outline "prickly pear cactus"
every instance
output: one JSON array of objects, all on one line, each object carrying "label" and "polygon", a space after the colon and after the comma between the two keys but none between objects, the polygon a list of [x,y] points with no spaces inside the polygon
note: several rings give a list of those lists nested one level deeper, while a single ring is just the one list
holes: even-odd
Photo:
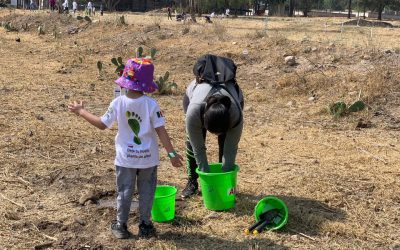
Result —
[{"label": "prickly pear cactus", "polygon": [[142,47],[138,47],[136,50],[136,57],[140,58],[143,57],[143,48]]},{"label": "prickly pear cactus", "polygon": [[362,101],[357,101],[355,102],[351,105],[349,106],[348,111],[351,112],[357,112],[363,110],[365,107],[365,103]]}]

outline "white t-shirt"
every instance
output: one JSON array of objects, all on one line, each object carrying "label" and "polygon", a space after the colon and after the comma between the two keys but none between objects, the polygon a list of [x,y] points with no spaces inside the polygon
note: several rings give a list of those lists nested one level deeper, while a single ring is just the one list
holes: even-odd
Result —
[{"label": "white t-shirt", "polygon": [[89,1],[87,5],[88,10],[89,9],[92,9],[92,3]]},{"label": "white t-shirt", "polygon": [[115,121],[118,123],[118,132],[115,139],[116,154],[115,165],[128,168],[147,168],[159,165],[159,151],[156,130],[154,129],[165,125],[165,120],[156,101],[152,98],[144,95],[136,99],[129,98],[124,95],[114,99],[110,104],[107,112],[101,117],[101,121],[110,129]]},{"label": "white t-shirt", "polygon": [[77,2],[74,1],[73,4],[73,10],[77,10]]}]

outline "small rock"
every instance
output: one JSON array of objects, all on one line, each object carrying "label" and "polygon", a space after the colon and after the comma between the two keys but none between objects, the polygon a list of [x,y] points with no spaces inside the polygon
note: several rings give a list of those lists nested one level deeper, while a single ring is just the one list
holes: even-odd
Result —
[{"label": "small rock", "polygon": [[391,250],[400,250],[400,243],[392,245]]},{"label": "small rock", "polygon": [[31,137],[34,135],[33,131],[30,130],[28,133],[28,136]]},{"label": "small rock", "polygon": [[68,95],[64,95],[64,99],[69,99],[71,97]]},{"label": "small rock", "polygon": [[391,54],[393,52],[389,49],[386,49],[384,52],[387,54]]},{"label": "small rock", "polygon": [[9,220],[20,220],[20,219],[19,215],[15,212],[8,212],[4,214],[4,217]]},{"label": "small rock", "polygon": [[270,65],[268,65],[263,67],[264,70],[267,70],[273,67]]},{"label": "small rock", "polygon": [[311,102],[317,99],[313,96],[312,96],[308,98],[309,99],[307,100]]},{"label": "small rock", "polygon": [[92,154],[96,154],[96,153],[100,152],[100,150],[96,145],[91,151]]},{"label": "small rock", "polygon": [[40,210],[44,208],[43,204],[39,204],[36,206],[38,207],[36,208]]},{"label": "small rock", "polygon": [[18,39],[17,37],[15,41],[17,42],[21,42],[20,38],[18,36]]},{"label": "small rock", "polygon": [[209,219],[217,219],[221,217],[222,216],[218,213],[212,213],[208,215],[204,218]]},{"label": "small rock", "polygon": [[291,238],[293,240],[298,240],[299,236],[297,235],[292,235]]},{"label": "small rock", "polygon": [[75,217],[74,220],[75,222],[83,226],[87,225],[85,224],[87,223],[83,220],[79,218]]},{"label": "small rock", "polygon": [[303,52],[306,53],[310,53],[312,50],[312,48],[310,47],[306,47]]},{"label": "small rock", "polygon": [[238,43],[236,42],[232,42],[232,45],[236,45]]},{"label": "small rock", "polygon": [[368,55],[364,55],[363,54],[362,59],[366,60],[370,60],[372,58]]},{"label": "small rock", "polygon": [[312,49],[312,52],[316,52],[318,50],[317,47],[312,47],[311,51]]},{"label": "small rock", "polygon": [[36,115],[36,119],[43,121],[44,119],[45,118],[41,115]]},{"label": "small rock", "polygon": [[80,196],[79,201],[78,201],[80,205],[83,205],[87,202],[85,201],[92,200],[98,200],[98,197],[96,195],[94,190],[88,190],[87,192]]},{"label": "small rock", "polygon": [[291,66],[295,65],[296,64],[296,60],[294,56],[286,56],[285,59],[285,64]]},{"label": "small rock", "polygon": [[334,46],[335,48],[335,44],[332,42],[330,42],[329,45],[329,47],[333,48]]},{"label": "small rock", "polygon": [[253,111],[253,110],[252,106],[245,106],[243,110],[245,112]]},{"label": "small rock", "polygon": [[293,100],[289,101],[286,105],[286,106],[291,107],[296,105],[296,101]]}]

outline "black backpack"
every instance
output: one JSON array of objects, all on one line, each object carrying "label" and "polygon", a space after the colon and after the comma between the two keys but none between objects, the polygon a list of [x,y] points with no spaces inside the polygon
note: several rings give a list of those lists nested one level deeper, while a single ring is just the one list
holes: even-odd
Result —
[{"label": "black backpack", "polygon": [[229,82],[236,84],[236,71],[237,67],[231,59],[223,57],[207,54],[199,58],[194,66],[193,71],[194,74],[198,83],[202,82],[206,82],[212,84],[230,83]]}]

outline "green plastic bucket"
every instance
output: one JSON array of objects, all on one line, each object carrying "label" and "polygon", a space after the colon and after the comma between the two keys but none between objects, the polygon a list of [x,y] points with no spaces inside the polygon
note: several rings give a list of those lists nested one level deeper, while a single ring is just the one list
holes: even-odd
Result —
[{"label": "green plastic bucket", "polygon": [[283,201],[278,198],[274,196],[267,196],[259,201],[256,206],[254,212],[255,217],[256,221],[260,221],[260,215],[263,213],[268,211],[272,209],[278,209],[280,210],[279,217],[277,217],[272,225],[267,225],[266,228],[268,230],[276,230],[281,228],[287,223],[288,217],[288,209],[286,205]]},{"label": "green plastic bucket", "polygon": [[177,190],[175,187],[166,185],[158,185],[155,191],[155,195],[151,212],[152,220],[156,222],[164,222],[169,221],[174,219],[175,215],[175,201]]},{"label": "green plastic bucket", "polygon": [[239,170],[238,165],[235,165],[234,171],[226,172],[222,172],[222,163],[212,163],[208,166],[210,167],[210,172],[203,172],[198,169],[195,169],[199,176],[203,199],[204,204],[207,209],[216,211],[227,210],[233,207],[235,203],[236,194],[237,174]]}]

